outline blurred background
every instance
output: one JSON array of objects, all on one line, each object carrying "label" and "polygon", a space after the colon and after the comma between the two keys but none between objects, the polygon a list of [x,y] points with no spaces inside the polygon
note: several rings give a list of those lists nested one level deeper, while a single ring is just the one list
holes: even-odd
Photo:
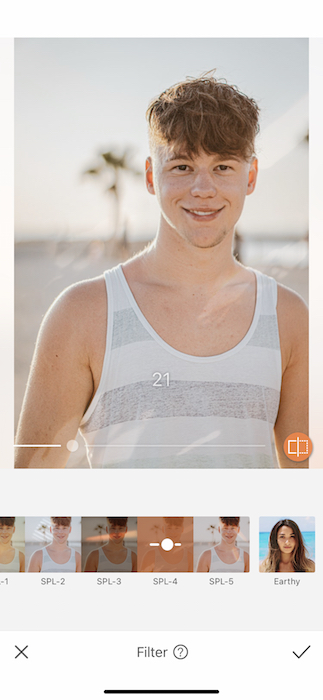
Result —
[{"label": "blurred background", "polygon": [[[79,280],[96,276],[138,251],[155,236],[159,215],[156,199],[147,193],[144,182],[144,163],[149,150],[145,114],[149,101],[165,89],[188,76],[195,77],[216,67],[216,77],[225,79],[256,100],[261,108],[261,129],[257,144],[260,173],[255,193],[246,199],[245,209],[237,228],[237,251],[242,262],[260,269],[298,292],[307,300],[308,294],[308,41],[304,39],[18,39],[15,43],[15,224],[16,246],[16,366],[15,403],[17,423],[39,325],[49,305],[65,287]],[[84,453],[80,449],[69,459],[68,466],[88,466]]]},{"label": "blurred background", "polygon": [[264,560],[268,553],[268,546],[270,533],[275,524],[279,521],[285,519],[293,520],[298,526],[302,534],[305,546],[307,550],[309,558],[315,561],[315,518],[310,516],[306,517],[300,516],[276,516],[260,517],[259,522],[259,564]]},{"label": "blurred background", "polygon": [[[194,517],[194,571],[196,571],[200,555],[207,549],[210,549],[221,542],[221,537],[218,530],[219,524],[219,516],[213,517]],[[249,530],[249,517],[242,516],[240,519],[240,531],[238,534],[236,542],[236,546],[249,554],[250,541]]]}]

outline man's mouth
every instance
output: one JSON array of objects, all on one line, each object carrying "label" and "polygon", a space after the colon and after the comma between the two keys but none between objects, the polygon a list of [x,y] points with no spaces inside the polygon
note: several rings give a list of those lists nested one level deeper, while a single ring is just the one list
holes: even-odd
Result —
[{"label": "man's mouth", "polygon": [[198,209],[190,209],[184,208],[185,211],[195,219],[200,219],[211,220],[215,217],[222,211],[223,207],[222,208],[216,209],[204,209],[206,208]]}]

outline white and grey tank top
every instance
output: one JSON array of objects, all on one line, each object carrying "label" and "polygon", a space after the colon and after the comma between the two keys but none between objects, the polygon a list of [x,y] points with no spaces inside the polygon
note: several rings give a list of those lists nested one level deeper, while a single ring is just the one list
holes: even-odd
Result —
[{"label": "white and grey tank top", "polygon": [[229,573],[240,572],[244,572],[244,554],[243,550],[239,549],[239,557],[234,563],[230,564],[223,562],[218,555],[214,547],[212,547],[211,554],[211,560],[209,572]]},{"label": "white and grey tank top", "polygon": [[95,468],[276,468],[277,464],[273,442],[273,430],[279,406],[281,381],[281,355],[276,308],[277,302],[277,284],[275,280],[256,271],[257,289],[255,312],[250,328],[240,343],[225,353],[209,357],[197,357],[180,352],[169,345],[159,336],[145,318],[135,300],[120,265],[105,273],[108,302],[108,324],[105,356],[99,387],[82,420],[80,430],[86,442],[89,464]]},{"label": "white and grey tank top", "polygon": [[41,550],[43,555],[42,562],[41,572],[56,573],[63,573],[74,572],[76,571],[75,550],[71,548],[71,552],[69,560],[63,564],[56,563],[50,556],[48,552],[46,547]]},{"label": "white and grey tank top", "polygon": [[126,550],[126,558],[122,563],[118,564],[113,563],[104,553],[102,546],[99,550],[99,558],[97,572],[132,572],[132,558],[131,551],[128,547]]},{"label": "white and grey tank top", "polygon": [[19,551],[18,549],[14,549],[14,556],[10,563],[5,564],[0,562],[0,572],[5,572],[9,573],[16,572],[20,572],[20,564]]}]

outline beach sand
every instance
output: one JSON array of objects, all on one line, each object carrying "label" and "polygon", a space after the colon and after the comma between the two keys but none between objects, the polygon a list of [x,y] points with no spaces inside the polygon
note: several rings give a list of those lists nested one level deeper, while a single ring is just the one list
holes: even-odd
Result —
[{"label": "beach sand", "polygon": [[[41,241],[20,243],[16,244],[15,282],[15,426],[20,412],[37,334],[43,317],[52,302],[67,286],[84,279],[98,276],[105,270],[111,268],[145,246],[147,242],[135,242],[129,252],[117,248],[99,241],[86,242]],[[266,266],[262,260],[256,268],[276,278],[278,282],[293,289],[308,302],[308,269],[303,267],[290,269],[277,266]],[[80,435],[78,439],[80,447],[69,459],[68,468],[88,468],[83,440]]]}]

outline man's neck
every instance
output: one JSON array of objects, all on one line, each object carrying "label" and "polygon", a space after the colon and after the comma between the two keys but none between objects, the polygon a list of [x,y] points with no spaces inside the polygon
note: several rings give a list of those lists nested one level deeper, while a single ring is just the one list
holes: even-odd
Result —
[{"label": "man's neck", "polygon": [[13,549],[11,542],[5,545],[0,545],[0,554],[10,550],[12,547]]},{"label": "man's neck", "polygon": [[232,246],[233,232],[217,245],[213,247],[205,248],[194,246],[179,236],[175,230],[161,226],[154,242],[150,249],[142,257],[142,262],[150,276],[164,283],[168,282],[179,286],[182,290],[186,286],[191,289],[195,286],[209,286],[221,288],[241,270],[241,266],[235,260],[232,253]]},{"label": "man's neck", "polygon": [[117,543],[113,540],[111,539],[110,538],[105,546],[106,547],[108,551],[117,551],[121,550],[124,546],[124,544],[123,540],[120,542]]},{"label": "man's neck", "polygon": [[62,544],[56,543],[54,540],[49,546],[49,548],[55,551],[63,551],[67,549],[68,547],[67,542],[66,542]]},{"label": "man's neck", "polygon": [[227,542],[224,541],[222,539],[219,545],[218,544],[219,550],[226,551],[226,552],[231,551],[236,548],[235,540],[232,544],[225,543]]}]

